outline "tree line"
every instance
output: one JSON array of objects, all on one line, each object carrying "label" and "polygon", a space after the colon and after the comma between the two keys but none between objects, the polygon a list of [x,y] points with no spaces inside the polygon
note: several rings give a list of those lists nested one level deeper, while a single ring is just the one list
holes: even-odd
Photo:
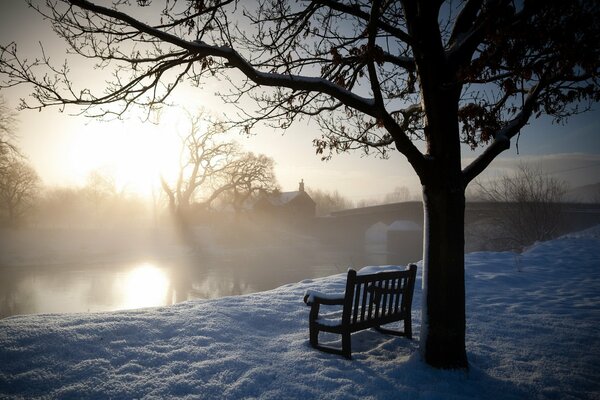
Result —
[{"label": "tree line", "polygon": [[[0,128],[2,132],[0,154],[0,221],[3,225],[16,227],[25,224],[56,227],[106,226],[133,224],[157,216],[153,214],[167,208],[171,216],[184,225],[193,214],[226,209],[237,214],[243,213],[246,207],[261,195],[276,194],[281,190],[276,177],[273,159],[264,155],[245,152],[238,143],[222,139],[227,130],[226,124],[202,110],[194,114],[187,112],[190,128],[180,136],[179,163],[176,176],[171,178],[160,175],[160,192],[154,193],[153,204],[117,188],[115,178],[108,169],[99,168],[90,172],[84,184],[79,186],[45,187],[37,173],[16,145],[17,139],[14,133],[17,122],[16,113],[9,109],[5,101],[0,99]],[[412,200],[410,192],[407,187],[398,187],[380,199],[375,198],[353,201],[336,190],[326,190],[307,187],[307,191],[316,204],[317,216],[323,216],[335,211]]]},{"label": "tree line", "polygon": [[32,207],[40,185],[40,180],[36,172],[28,163],[16,145],[15,128],[17,121],[15,114],[7,106],[4,99],[0,98],[0,216],[7,224],[14,225],[18,223]]},{"label": "tree line", "polygon": [[[0,98],[0,225],[14,227],[30,225],[52,227],[95,227],[136,224],[161,217],[165,208],[178,223],[184,225],[195,216],[218,210],[225,210],[238,215],[246,211],[249,205],[260,196],[279,193],[280,189],[275,172],[273,159],[264,155],[244,151],[238,143],[224,139],[227,130],[225,123],[201,110],[195,114],[187,113],[190,124],[188,131],[179,135],[180,144],[177,173],[175,177],[160,176],[160,189],[154,192],[151,204],[145,199],[117,188],[115,179],[110,170],[100,168],[90,172],[84,184],[77,186],[46,187],[33,167],[17,146],[16,130],[17,120],[16,113],[9,108],[4,100]],[[317,205],[318,215],[325,215],[333,211],[355,207],[353,203],[338,192],[307,188]]]},{"label": "tree line", "polygon": [[15,133],[17,121],[15,112],[9,109],[4,99],[0,99],[0,223],[5,226],[17,227],[26,224],[60,227],[98,226],[135,224],[166,208],[175,219],[182,223],[189,217],[193,207],[196,212],[214,207],[218,209],[231,208],[239,213],[246,202],[262,193],[273,193],[279,190],[272,159],[264,155],[244,152],[238,144],[221,138],[226,131],[222,122],[214,121],[204,112],[189,116],[191,124],[190,131],[180,137],[179,165],[176,178],[160,177],[161,188],[153,193],[152,205],[145,199],[117,188],[115,178],[109,170],[100,168],[90,172],[84,184],[79,186],[44,187],[38,174],[18,147]]},{"label": "tree line", "polygon": [[[238,215],[244,212],[252,202],[262,195],[277,194],[280,190],[274,168],[274,161],[265,155],[244,152],[239,144],[221,138],[227,132],[226,124],[201,110],[195,114],[188,113],[189,129],[179,136],[180,142],[179,166],[176,177],[171,179],[160,176],[161,190],[153,196],[152,203],[117,189],[115,179],[108,170],[97,169],[89,173],[84,185],[77,187],[44,187],[38,175],[16,145],[15,128],[17,121],[16,114],[8,108],[4,100],[0,99],[0,223],[5,226],[16,227],[27,223],[47,227],[98,227],[134,225],[161,218],[163,210],[168,210],[171,217],[184,227],[196,217],[211,210],[226,210]],[[487,220],[492,222],[494,228],[478,231],[478,235],[487,237],[503,248],[522,248],[534,242],[552,239],[561,227],[562,203],[567,192],[567,183],[547,175],[539,166],[520,164],[514,173],[488,182],[478,181],[471,196],[473,200],[510,204],[510,207],[497,207]],[[307,191],[316,204],[317,217],[341,210],[414,200],[408,188],[398,187],[380,199],[370,199],[353,202],[336,190],[330,191],[307,187]]]}]

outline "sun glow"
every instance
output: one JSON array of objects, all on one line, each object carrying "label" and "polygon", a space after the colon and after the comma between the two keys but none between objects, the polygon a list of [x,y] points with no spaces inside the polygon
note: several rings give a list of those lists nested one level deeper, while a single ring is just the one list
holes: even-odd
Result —
[{"label": "sun glow", "polygon": [[172,119],[159,124],[143,123],[136,120],[122,121],[114,121],[110,123],[99,122],[88,125],[86,130],[77,134],[72,142],[67,162],[68,167],[78,184],[84,184],[90,171],[99,170],[113,178],[118,192],[138,195],[149,198],[160,189],[160,175],[172,176],[178,165],[179,147],[179,139],[174,128],[175,124]]},{"label": "sun glow", "polygon": [[130,271],[125,277],[122,288],[124,295],[123,304],[123,308],[130,309],[166,305],[169,286],[169,279],[163,271],[150,263],[144,263]]}]

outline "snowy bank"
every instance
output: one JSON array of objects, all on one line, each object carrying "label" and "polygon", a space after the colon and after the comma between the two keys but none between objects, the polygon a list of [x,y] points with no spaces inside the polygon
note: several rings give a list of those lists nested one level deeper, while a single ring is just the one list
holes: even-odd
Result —
[{"label": "snowy bank", "polygon": [[[418,341],[386,336],[369,330],[353,335],[353,361],[313,350],[308,343],[308,309],[301,300],[307,288],[331,293],[343,291],[345,274],[304,281],[257,294],[183,303],[163,308],[93,314],[20,316],[0,320],[0,398],[123,398],[203,398],[212,399],[263,398],[267,399],[300,398],[356,399],[360,398],[443,399],[599,399],[600,393],[600,228],[536,245],[523,254],[482,252],[468,255],[466,260],[469,372],[438,371],[425,366],[418,357]],[[413,309],[415,338],[419,338],[420,314],[420,280]]]}]

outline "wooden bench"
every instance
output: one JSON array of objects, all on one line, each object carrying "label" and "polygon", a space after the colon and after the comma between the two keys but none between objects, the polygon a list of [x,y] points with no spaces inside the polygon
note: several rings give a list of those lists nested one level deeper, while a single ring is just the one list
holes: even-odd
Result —
[{"label": "wooden bench", "polygon": [[[351,360],[351,334],[358,331],[373,328],[383,333],[412,338],[411,306],[416,276],[416,265],[411,264],[405,271],[385,271],[368,275],[358,274],[353,268],[348,271],[345,293],[341,295],[328,295],[309,290],[305,293],[304,302],[311,307],[309,317],[309,327],[310,343],[314,348],[330,353],[339,354]],[[318,340],[319,332],[328,332],[342,335],[342,349],[319,345]],[[341,313],[341,319],[327,319],[319,315],[320,305],[334,305],[343,306]],[[403,321],[404,325],[403,331],[385,329],[380,326],[399,321]]]}]

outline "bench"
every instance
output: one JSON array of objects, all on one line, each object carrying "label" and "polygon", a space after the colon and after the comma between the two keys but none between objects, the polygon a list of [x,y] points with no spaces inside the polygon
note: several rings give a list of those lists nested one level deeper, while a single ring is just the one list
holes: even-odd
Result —
[{"label": "bench", "polygon": [[[309,317],[309,327],[310,343],[312,347],[325,352],[341,355],[351,360],[351,334],[358,331],[373,328],[382,333],[403,336],[412,339],[412,330],[411,309],[417,266],[412,263],[405,271],[385,271],[372,274],[358,274],[353,268],[348,271],[345,291],[344,295],[326,295],[309,289],[304,296],[304,302],[311,307]],[[319,345],[318,336],[320,332],[327,332],[342,335],[342,349]],[[320,305],[333,305],[342,306],[341,319],[328,319],[319,315]],[[382,328],[381,325],[402,321],[405,328],[401,331]]]}]

